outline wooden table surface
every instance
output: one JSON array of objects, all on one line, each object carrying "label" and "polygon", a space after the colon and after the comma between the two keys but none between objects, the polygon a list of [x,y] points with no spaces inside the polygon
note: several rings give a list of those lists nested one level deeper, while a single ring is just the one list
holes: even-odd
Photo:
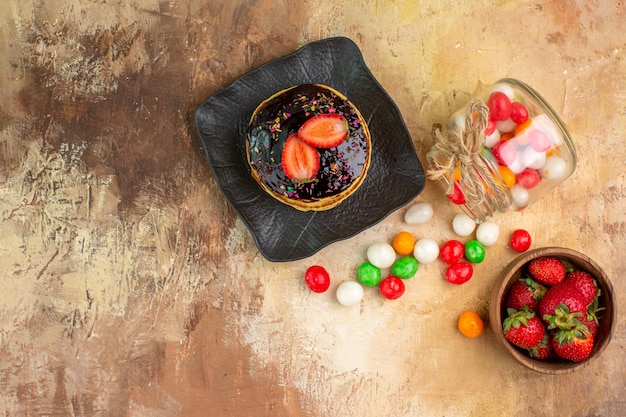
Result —
[{"label": "wooden table surface", "polygon": [[[626,410],[626,321],[620,314],[626,294],[626,177],[624,168],[626,160],[626,13],[622,1],[412,1],[378,0],[331,2],[220,0],[47,1],[4,0],[0,8],[0,414],[16,416],[617,416]],[[301,261],[272,263],[261,256],[248,229],[222,196],[201,148],[192,117],[199,104],[246,72],[312,41],[342,35],[356,41],[370,70],[400,108],[422,164],[432,141],[429,131],[482,87],[504,77],[515,77],[535,87],[556,109],[571,131],[579,157],[576,172],[553,192],[523,212],[495,215],[502,234],[468,284],[453,287],[443,279],[443,263],[424,264],[399,301],[386,301],[373,289],[367,289],[360,305],[347,309],[335,300],[335,288],[344,280],[352,280],[369,244],[389,240],[401,229],[442,242],[455,236],[450,223],[457,210],[430,180],[414,202],[429,202],[435,209],[433,220],[421,226],[406,226],[403,207],[353,238],[333,244]],[[541,374],[519,365],[498,346],[490,329],[477,339],[464,338],[455,328],[458,314],[474,308],[487,319],[490,295],[499,272],[516,255],[507,245],[507,236],[516,228],[527,228],[534,237],[533,247],[562,246],[581,251],[600,263],[612,281],[619,306],[614,337],[599,361],[575,373],[557,376]],[[302,280],[306,267],[322,263],[334,279],[327,294],[311,294]]]}]

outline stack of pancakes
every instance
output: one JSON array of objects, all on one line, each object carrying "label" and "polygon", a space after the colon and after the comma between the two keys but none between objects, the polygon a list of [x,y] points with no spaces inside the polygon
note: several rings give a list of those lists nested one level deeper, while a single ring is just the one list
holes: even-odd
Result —
[{"label": "stack of pancakes", "polygon": [[[359,111],[344,95],[330,87],[319,84],[303,84],[280,91],[262,102],[256,109],[251,118],[246,138],[246,152],[252,176],[267,193],[281,202],[301,211],[321,211],[336,207],[357,190],[364,180],[371,161],[371,137],[366,123]],[[348,135],[343,143],[331,148],[319,148],[320,167],[314,178],[305,180],[292,179],[287,176],[282,167],[283,147],[288,136],[296,132],[308,120],[314,116],[325,113],[340,114],[348,121]]]}]

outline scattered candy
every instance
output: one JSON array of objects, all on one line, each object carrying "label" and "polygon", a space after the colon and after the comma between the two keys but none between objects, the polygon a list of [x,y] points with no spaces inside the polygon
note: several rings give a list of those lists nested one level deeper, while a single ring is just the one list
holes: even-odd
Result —
[{"label": "scattered candy", "polygon": [[433,209],[431,205],[427,203],[423,202],[412,205],[406,212],[404,219],[407,224],[413,225],[418,224],[422,224],[428,222],[432,218],[433,214]]},{"label": "scattered candy", "polygon": [[413,277],[417,272],[419,267],[418,262],[414,257],[410,256],[403,256],[395,261],[392,267],[391,271],[392,275],[396,276],[402,279],[408,279]]},{"label": "scattered candy", "polygon": [[358,280],[364,285],[369,287],[373,287],[378,285],[382,281],[382,276],[381,269],[369,262],[364,262],[359,266],[358,271]]},{"label": "scattered candy", "polygon": [[484,260],[486,253],[485,247],[477,240],[469,240],[465,245],[465,256],[468,261],[475,264],[480,263]]},{"label": "scattered candy", "polygon": [[363,294],[363,288],[358,282],[354,281],[343,281],[338,287],[336,293],[336,297],[339,303],[344,306],[348,307],[353,306],[357,304],[362,300]]},{"label": "scattered candy", "polygon": [[394,248],[390,244],[383,242],[373,244],[368,248],[367,253],[367,257],[369,261],[374,265],[379,268],[387,268],[391,266],[394,262],[396,258],[396,254]]},{"label": "scattered candy", "polygon": [[523,229],[517,229],[513,231],[509,244],[509,246],[515,251],[521,253],[526,251],[530,248],[532,240],[529,232]]},{"label": "scattered candy", "polygon": [[448,266],[446,270],[445,276],[447,281],[454,284],[459,285],[464,283],[470,280],[473,274],[473,269],[472,265],[466,262],[461,261]]},{"label": "scattered candy", "polygon": [[441,247],[439,256],[443,262],[449,264],[453,264],[459,261],[464,255],[464,244],[457,240],[450,240]]},{"label": "scattered candy", "polygon": [[400,297],[404,294],[405,290],[405,285],[403,281],[399,278],[395,276],[388,276],[381,282],[380,287],[380,291],[382,295],[386,298],[390,300],[394,300]]},{"label": "scattered candy", "polygon": [[494,244],[497,242],[499,235],[499,226],[495,223],[490,221],[486,221],[481,223],[476,230],[476,239],[486,247]]},{"label": "scattered candy", "polygon": [[426,238],[422,238],[424,239],[419,239],[416,243],[413,254],[417,261],[421,264],[428,264],[434,262],[438,258],[439,254],[439,247],[436,241],[432,239]]},{"label": "scattered candy", "polygon": [[392,244],[393,248],[398,254],[403,255],[407,255],[412,254],[415,244],[416,240],[414,236],[410,233],[405,231],[402,231],[396,235],[394,239]]},{"label": "scattered candy", "polygon": [[458,213],[454,218],[452,223],[453,229],[457,235],[464,237],[469,235],[473,232],[476,227],[476,222],[465,213]]},{"label": "scattered candy", "polygon": [[483,333],[484,327],[483,321],[479,315],[474,311],[469,310],[462,313],[459,317],[457,321],[457,326],[460,332],[465,336],[469,338],[474,338],[479,336]]},{"label": "scattered candy", "polygon": [[329,288],[330,284],[330,278],[329,274],[325,268],[321,266],[317,265],[313,265],[306,270],[305,275],[305,281],[310,290],[316,293],[323,293]]}]

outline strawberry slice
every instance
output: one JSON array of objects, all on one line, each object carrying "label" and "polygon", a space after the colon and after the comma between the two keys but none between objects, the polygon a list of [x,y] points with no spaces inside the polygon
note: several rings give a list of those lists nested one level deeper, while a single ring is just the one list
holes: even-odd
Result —
[{"label": "strawberry slice", "polygon": [[300,181],[307,181],[313,179],[316,175],[320,167],[320,157],[316,148],[302,141],[296,132],[287,137],[282,154],[282,166],[285,173],[290,179]]},{"label": "strawberry slice", "polygon": [[307,120],[298,130],[298,135],[301,140],[312,146],[319,148],[331,148],[339,145],[345,140],[348,134],[348,122],[341,114],[318,114]]}]

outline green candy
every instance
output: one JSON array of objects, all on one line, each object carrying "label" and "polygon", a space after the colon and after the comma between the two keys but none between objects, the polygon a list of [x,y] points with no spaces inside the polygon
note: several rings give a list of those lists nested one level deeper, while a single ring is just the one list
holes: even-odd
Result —
[{"label": "green candy", "polygon": [[391,273],[399,278],[403,279],[407,279],[411,278],[415,275],[418,270],[419,263],[414,257],[410,256],[403,256],[395,261],[392,267]]},{"label": "green candy", "polygon": [[381,282],[382,278],[382,274],[380,268],[376,267],[376,266],[369,262],[365,262],[359,266],[358,271],[358,279],[363,285],[371,287],[377,286]]},{"label": "green candy", "polygon": [[485,247],[479,241],[475,240],[469,240],[465,245],[465,255],[466,259],[472,263],[480,263],[484,260],[486,252]]}]

